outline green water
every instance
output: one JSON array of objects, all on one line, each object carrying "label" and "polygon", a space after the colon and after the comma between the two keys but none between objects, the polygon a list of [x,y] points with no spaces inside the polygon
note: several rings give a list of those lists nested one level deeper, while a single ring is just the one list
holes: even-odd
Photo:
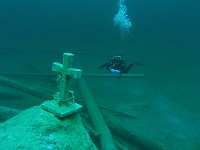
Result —
[{"label": "green water", "polygon": [[[120,37],[120,32],[118,28],[113,26],[113,18],[117,11],[116,0],[88,0],[84,1],[78,0],[62,0],[58,1],[46,0],[1,0],[0,5],[0,73],[51,73],[51,65],[53,61],[62,61],[62,52],[71,52],[75,54],[75,60],[74,65],[83,70],[84,73],[107,73],[106,70],[96,70],[97,67],[115,55],[123,53],[128,62],[135,60],[142,61],[146,65],[140,66],[134,66],[129,73],[145,73],[146,79],[93,79],[89,80],[90,85],[95,96],[100,104],[111,106],[115,109],[132,113],[138,113],[141,119],[137,121],[129,120],[125,120],[127,124],[136,126],[135,128],[148,134],[165,143],[164,138],[169,132],[169,149],[200,149],[200,144],[198,140],[200,136],[199,126],[200,88],[200,19],[199,2],[192,0],[162,0],[142,1],[126,0],[126,5],[128,9],[127,13],[133,25],[127,38],[122,40]],[[34,105],[40,104],[42,100],[36,102],[31,100],[27,102],[14,100],[7,101],[1,94],[0,105],[20,109],[24,109]]]}]

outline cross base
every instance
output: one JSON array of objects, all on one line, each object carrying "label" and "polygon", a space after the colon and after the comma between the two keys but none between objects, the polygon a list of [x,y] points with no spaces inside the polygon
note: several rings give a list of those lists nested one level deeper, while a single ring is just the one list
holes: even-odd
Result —
[{"label": "cross base", "polygon": [[49,100],[51,101],[46,101],[41,105],[43,109],[45,109],[47,111],[52,113],[57,116],[61,118],[63,118],[67,116],[71,115],[78,112],[82,107],[82,106],[76,103],[70,103],[69,101],[68,105],[63,105],[61,106],[57,104],[59,103],[55,100]]}]

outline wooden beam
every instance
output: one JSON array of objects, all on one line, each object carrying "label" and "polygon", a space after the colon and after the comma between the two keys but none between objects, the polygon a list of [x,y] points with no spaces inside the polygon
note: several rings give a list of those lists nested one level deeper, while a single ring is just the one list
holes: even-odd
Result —
[{"label": "wooden beam", "polygon": [[[56,77],[56,74],[54,73],[0,73],[0,74],[4,76],[17,77],[47,77],[51,78]],[[118,78],[119,76],[119,74],[83,74],[82,77],[89,78]],[[121,78],[145,78],[145,75],[143,74],[123,74],[122,73]]]},{"label": "wooden beam", "polygon": [[146,76],[143,74],[122,74],[121,77],[119,74],[84,74],[83,77],[89,78],[93,78],[91,77],[96,78],[118,78],[120,76],[121,79],[122,78],[143,78]]},{"label": "wooden beam", "polygon": [[155,138],[147,136],[145,133],[137,132],[139,131],[135,128],[134,127],[130,128],[125,127],[118,119],[111,114],[106,112],[107,111],[102,111],[102,112],[107,123],[109,127],[112,131],[113,133],[126,140],[126,141],[131,143],[137,146],[142,149],[147,150],[163,150],[165,149],[163,144],[159,141],[153,139]]},{"label": "wooden beam", "polygon": [[104,120],[100,111],[97,106],[93,97],[87,84],[87,83],[84,78],[80,78],[82,79],[79,79],[79,87],[83,100],[86,105],[88,112],[93,123],[95,129],[100,135],[101,146],[103,150],[116,150],[111,133]]},{"label": "wooden beam", "polygon": [[11,118],[20,113],[20,111],[15,109],[9,108],[2,106],[0,106],[0,122],[3,122]]},{"label": "wooden beam", "polygon": [[31,85],[26,84],[18,81],[14,80],[1,76],[0,77],[0,84],[6,86],[7,86],[14,89],[18,90],[22,92],[27,93],[31,95],[45,99],[52,99],[53,95],[52,97],[52,94],[46,92],[35,87]]}]

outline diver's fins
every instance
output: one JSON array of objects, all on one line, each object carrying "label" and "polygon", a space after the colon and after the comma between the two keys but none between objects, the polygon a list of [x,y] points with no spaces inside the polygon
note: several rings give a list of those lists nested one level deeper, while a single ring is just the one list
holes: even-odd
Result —
[{"label": "diver's fins", "polygon": [[118,75],[118,81],[121,77],[122,73],[120,73],[119,77]]}]

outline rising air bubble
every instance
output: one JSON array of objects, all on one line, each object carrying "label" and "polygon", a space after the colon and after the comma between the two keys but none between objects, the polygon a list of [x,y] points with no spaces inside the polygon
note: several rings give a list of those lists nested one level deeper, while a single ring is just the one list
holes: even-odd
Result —
[{"label": "rising air bubble", "polygon": [[114,26],[119,26],[120,31],[121,33],[121,37],[123,38],[127,36],[127,34],[131,33],[130,32],[130,28],[132,27],[132,24],[129,18],[128,17],[127,12],[127,8],[124,3],[126,1],[124,0],[119,0],[118,3],[118,13],[114,16],[113,20],[114,24]]}]

